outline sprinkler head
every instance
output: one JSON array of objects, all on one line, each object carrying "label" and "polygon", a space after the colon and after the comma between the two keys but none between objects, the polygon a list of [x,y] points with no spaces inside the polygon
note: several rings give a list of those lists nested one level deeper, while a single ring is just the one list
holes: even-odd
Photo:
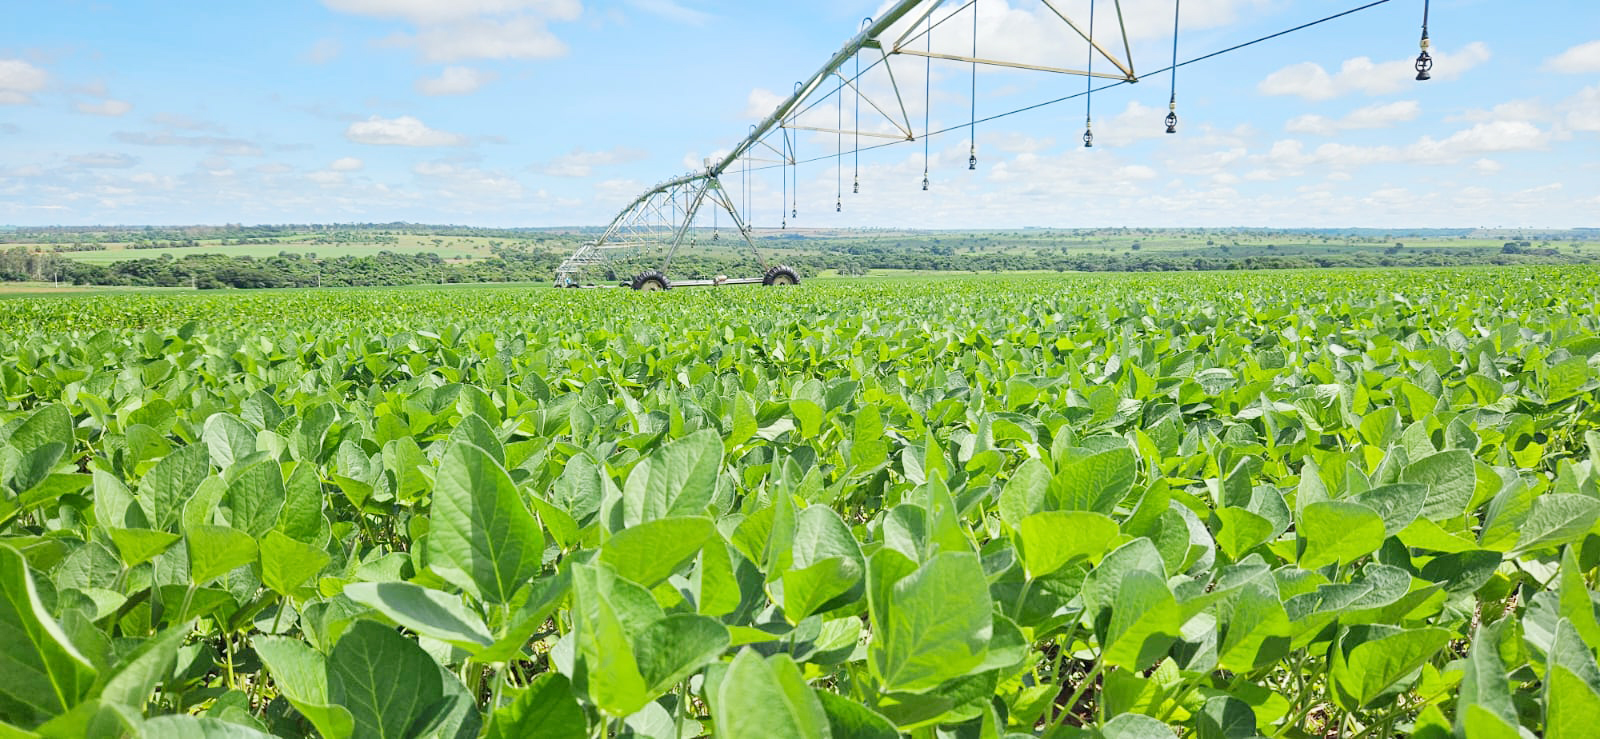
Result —
[{"label": "sprinkler head", "polygon": [[860,190],[859,182],[859,178],[857,177],[854,182],[853,187],[853,194],[859,194]]},{"label": "sprinkler head", "polygon": [[1083,139],[1085,148],[1093,148],[1093,143],[1094,137],[1091,129],[1086,129],[1086,130],[1082,138]]},{"label": "sprinkler head", "polygon": [[1426,81],[1431,79],[1431,70],[1433,66],[1433,60],[1429,52],[1431,43],[1425,29],[1420,43],[1421,51],[1414,65],[1417,72],[1416,81]]},{"label": "sprinkler head", "polygon": [[1175,112],[1170,112],[1166,119],[1166,134],[1177,134],[1177,125],[1178,119]]},{"label": "sprinkler head", "polygon": [[977,158],[974,152],[969,158],[969,171],[975,171],[977,168]]},{"label": "sprinkler head", "polygon": [[930,180],[926,172],[922,184],[922,191],[930,191]]},{"label": "sprinkler head", "polygon": [[836,212],[842,212],[842,199],[836,201]]}]

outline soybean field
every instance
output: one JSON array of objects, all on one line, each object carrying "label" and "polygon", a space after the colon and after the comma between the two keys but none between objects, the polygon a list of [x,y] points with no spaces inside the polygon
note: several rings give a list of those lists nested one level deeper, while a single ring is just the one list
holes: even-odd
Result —
[{"label": "soybean field", "polygon": [[0,300],[0,735],[23,737],[692,737],[844,739],[891,737],[1582,737],[1600,722],[1600,269],[1558,268],[1095,275],[811,282],[799,287],[634,291],[479,288],[57,296]]}]

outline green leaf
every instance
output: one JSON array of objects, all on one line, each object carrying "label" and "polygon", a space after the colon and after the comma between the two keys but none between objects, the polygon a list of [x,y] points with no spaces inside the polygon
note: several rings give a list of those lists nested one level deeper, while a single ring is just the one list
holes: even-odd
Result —
[{"label": "green leaf", "polygon": [[1103,660],[1106,664],[1132,670],[1145,669],[1158,660],[1181,634],[1182,614],[1173,594],[1160,576],[1146,570],[1132,570],[1121,578],[1109,622],[1105,629]]},{"label": "green leaf", "polygon": [[138,499],[152,528],[175,532],[185,504],[211,471],[208,451],[204,445],[193,444],[174,451],[159,461],[140,481]]},{"label": "green leaf", "polygon": [[622,577],[649,588],[655,587],[691,561],[717,530],[711,519],[698,517],[657,518],[614,534],[600,549],[599,560],[614,568]]},{"label": "green leaf", "polygon": [[718,737],[725,739],[823,739],[831,736],[827,714],[821,702],[804,681],[797,666],[785,653],[765,659],[747,647],[739,653],[728,667],[711,706]]},{"label": "green leaf", "polygon": [[1228,507],[1215,510],[1212,515],[1216,526],[1215,539],[1218,546],[1230,560],[1237,561],[1245,554],[1264,543],[1276,533],[1276,528],[1270,520],[1242,508]]},{"label": "green leaf", "polygon": [[1449,643],[1453,636],[1449,630],[1441,628],[1403,630],[1392,627],[1357,626],[1348,629],[1335,648],[1329,674],[1332,680],[1336,699],[1347,710],[1354,711],[1366,708],[1398,682],[1412,674]]},{"label": "green leaf", "polygon": [[260,543],[261,573],[263,585],[284,596],[290,596],[327,567],[331,558],[325,551],[293,539],[279,531],[275,530],[267,533]]},{"label": "green leaf", "polygon": [[1051,472],[1045,464],[1037,459],[1030,458],[1021,463],[1006,482],[999,497],[998,509],[1001,520],[1015,531],[1027,516],[1043,511],[1049,495]]},{"label": "green leaf", "polygon": [[1583,569],[1578,560],[1574,546],[1564,550],[1556,588],[1560,606],[1559,610],[1561,617],[1569,619],[1586,644],[1593,649],[1600,649],[1600,619],[1597,615],[1593,596],[1586,584]]},{"label": "green leaf", "polygon": [[1115,717],[1105,723],[1100,729],[1101,736],[1105,739],[1169,739],[1174,736],[1173,732],[1164,722],[1152,717],[1134,713],[1127,713]]},{"label": "green leaf", "polygon": [[254,563],[258,557],[258,544],[248,534],[226,526],[200,525],[186,530],[184,538],[189,562],[191,583],[197,586],[203,586],[239,567]]},{"label": "green leaf", "polygon": [[169,629],[141,643],[133,652],[122,658],[104,679],[104,685],[98,690],[101,701],[119,704],[131,709],[136,713],[142,712],[158,685],[170,677],[178,655],[178,650],[193,628],[193,623],[185,623]]},{"label": "green leaf", "polygon": [[1233,696],[1216,696],[1207,700],[1196,717],[1196,739],[1254,739],[1259,735],[1255,713],[1249,704]]},{"label": "green leaf", "polygon": [[1385,524],[1383,518],[1373,509],[1357,503],[1335,501],[1317,503],[1307,506],[1302,512],[1297,533],[1306,546],[1298,562],[1301,568],[1316,569],[1326,565],[1350,563],[1377,550],[1382,544],[1385,537]]},{"label": "green leaf", "polygon": [[211,717],[184,715],[167,715],[148,720],[143,725],[143,736],[155,739],[272,739],[272,735],[253,728]]},{"label": "green leaf", "polygon": [[706,429],[666,444],[641,461],[630,471],[624,487],[624,521],[629,527],[665,517],[698,516],[704,514],[715,489],[717,476],[721,468],[723,445],[721,437],[714,431]]},{"label": "green leaf", "polygon": [[1111,514],[1119,503],[1131,491],[1137,467],[1137,459],[1132,450],[1124,446],[1081,455],[1075,454],[1064,460],[1057,460],[1058,470],[1052,481],[1050,491],[1057,508],[1064,510],[1080,510]]},{"label": "green leaf", "polygon": [[7,721],[33,727],[74,707],[87,695],[95,680],[96,671],[87,657],[80,653],[42,604],[23,554],[8,545],[0,544],[0,631],[0,664],[0,715]]},{"label": "green leaf", "polygon": [[260,538],[277,525],[286,498],[281,469],[277,462],[269,459],[251,465],[241,470],[230,472],[232,479],[222,500],[224,516],[229,525],[254,537]]},{"label": "green leaf", "polygon": [[931,690],[948,680],[965,675],[983,662],[994,627],[987,583],[977,555],[943,551],[890,587],[886,604],[873,603],[871,614],[874,636],[869,653],[872,672],[882,682],[884,691],[916,693]]},{"label": "green leaf", "polygon": [[148,529],[135,529],[113,528],[106,531],[115,546],[124,565],[131,568],[147,562],[163,552],[182,538],[176,534]]},{"label": "green leaf", "polygon": [[1023,519],[1017,531],[1017,541],[1027,577],[1033,579],[1054,573],[1074,561],[1082,558],[1097,564],[1109,550],[1112,543],[1120,534],[1117,523],[1107,515],[1084,511],[1050,511],[1031,515]]},{"label": "green leaf", "polygon": [[1596,727],[1600,725],[1600,669],[1591,650],[1583,641],[1581,635],[1569,620],[1562,618],[1557,624],[1554,639],[1549,651],[1544,695],[1545,703],[1545,739],[1563,739],[1593,736]]},{"label": "green leaf", "polygon": [[256,432],[247,424],[229,413],[217,413],[207,419],[204,425],[202,439],[209,453],[210,459],[223,469],[231,467],[235,462],[251,455],[256,451]]},{"label": "green leaf", "polygon": [[831,739],[898,739],[902,735],[887,718],[855,700],[818,688],[813,691],[824,709],[830,729]]},{"label": "green leaf", "polygon": [[1458,735],[1471,739],[1477,737],[1502,737],[1513,738],[1518,736],[1518,719],[1506,670],[1499,656],[1498,647],[1506,621],[1499,621],[1492,625],[1479,627],[1466,660],[1456,711],[1455,730]]},{"label": "green leaf", "polygon": [[589,732],[588,722],[583,710],[573,694],[571,684],[565,676],[550,671],[538,676],[510,703],[500,708],[491,716],[485,737],[489,739],[521,739],[535,736],[553,739],[587,739]]},{"label": "green leaf", "polygon": [[493,644],[495,640],[481,618],[467,609],[459,597],[410,583],[400,582],[360,583],[347,586],[343,592],[346,597],[376,610],[397,623],[418,634],[440,640],[474,654]]},{"label": "green leaf", "polygon": [[1428,490],[1421,517],[1433,521],[1439,521],[1458,517],[1464,514],[1472,499],[1476,484],[1476,473],[1471,451],[1457,449],[1431,455],[1414,461],[1402,471],[1401,482],[1423,484]]},{"label": "green leaf", "polygon": [[633,637],[633,650],[637,666],[651,698],[664,693],[706,664],[718,659],[729,647],[731,640],[728,629],[715,619],[694,614],[673,614],[651,624]]},{"label": "green leaf", "polygon": [[1600,501],[1583,495],[1561,494],[1546,494],[1535,499],[1527,519],[1520,524],[1521,535],[1513,552],[1515,554],[1563,546],[1580,540],[1590,532],[1600,518]]},{"label": "green leaf", "polygon": [[538,523],[523,501],[505,470],[486,452],[470,444],[454,443],[445,451],[436,480],[427,542],[428,564],[439,575],[487,604],[502,605],[511,602],[516,591],[527,584],[542,568],[543,537]]},{"label": "green leaf", "polygon": [[282,637],[258,637],[253,640],[256,652],[266,667],[280,693],[327,739],[348,739],[356,730],[351,708],[336,703],[331,699],[327,659],[304,642]]},{"label": "green leaf", "polygon": [[1413,483],[1399,483],[1377,487],[1352,497],[1350,501],[1365,505],[1379,513],[1384,522],[1386,536],[1395,536],[1412,524],[1422,512],[1428,496],[1428,489],[1425,485]]},{"label": "green leaf", "polygon": [[357,621],[340,639],[328,659],[328,699],[331,704],[347,707],[354,721],[354,739],[397,739],[414,736],[419,723],[429,718],[428,713],[444,696],[443,685],[437,663],[414,642],[392,629],[372,621]]}]

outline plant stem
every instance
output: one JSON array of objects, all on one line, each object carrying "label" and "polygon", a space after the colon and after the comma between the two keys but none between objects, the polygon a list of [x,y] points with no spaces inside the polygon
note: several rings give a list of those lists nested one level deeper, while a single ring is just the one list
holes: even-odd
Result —
[{"label": "plant stem", "polygon": [[1078,686],[1068,700],[1066,705],[1052,722],[1052,728],[1060,726],[1067,716],[1071,715],[1073,709],[1091,686],[1095,683],[1103,669],[1103,655],[1097,659],[1092,669],[1080,682]]}]

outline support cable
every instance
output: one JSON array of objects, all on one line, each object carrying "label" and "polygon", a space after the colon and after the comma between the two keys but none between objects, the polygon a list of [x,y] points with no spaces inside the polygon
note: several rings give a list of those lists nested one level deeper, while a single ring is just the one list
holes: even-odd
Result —
[{"label": "support cable", "polygon": [[1087,38],[1088,42],[1088,58],[1085,77],[1086,81],[1086,90],[1084,94],[1086,103],[1086,129],[1083,135],[1083,139],[1085,148],[1093,148],[1092,116],[1093,64],[1095,51],[1094,40],[1096,0],[1090,0],[1090,9]]},{"label": "support cable", "polygon": [[836,149],[835,163],[836,177],[836,213],[842,212],[842,139],[843,133],[842,128],[843,94],[841,89],[837,101]]},{"label": "support cable", "polygon": [[1166,134],[1176,134],[1178,119],[1176,115],[1176,86],[1178,54],[1178,40],[1180,24],[1181,0],[1174,0],[1175,9],[1174,16],[1173,46],[1172,57],[1173,62],[1171,78],[1171,96],[1169,102],[1169,113],[1166,119]]},{"label": "support cable", "polygon": [[1431,79],[1431,70],[1433,66],[1433,60],[1429,51],[1431,44],[1429,34],[1429,0],[1424,0],[1424,14],[1420,44],[1421,52],[1415,64],[1417,73],[1416,81],[1426,81]]},{"label": "support cable", "polygon": [[[1146,74],[1144,78],[1169,72],[1202,62],[1352,15],[1394,1],[1390,0],[1375,0],[1366,4],[1245,42],[1204,54]],[[1091,93],[1097,93],[1130,84],[1128,80],[1117,80],[1089,90],[1018,108],[979,119],[976,124],[984,124],[1075,100]],[[891,141],[862,147],[858,151],[866,152],[884,149],[904,142]],[[944,135],[967,127],[968,123],[930,132],[930,136]],[[771,169],[776,165],[769,165],[756,171]],[[811,158],[804,163],[812,163],[820,160]]]},{"label": "support cable", "polygon": [[[971,66],[971,103],[969,133],[970,150],[969,163],[969,170],[974,172],[977,168],[975,128],[976,124],[977,62],[974,61]],[[973,0],[972,57],[976,60],[978,56],[978,0]]]},{"label": "support cable", "polygon": [[928,17],[929,26],[926,36],[927,51],[931,54],[925,58],[925,109],[924,134],[924,178],[922,184],[923,191],[930,190],[929,166],[929,145],[931,122],[931,60],[932,17],[930,13]]}]

